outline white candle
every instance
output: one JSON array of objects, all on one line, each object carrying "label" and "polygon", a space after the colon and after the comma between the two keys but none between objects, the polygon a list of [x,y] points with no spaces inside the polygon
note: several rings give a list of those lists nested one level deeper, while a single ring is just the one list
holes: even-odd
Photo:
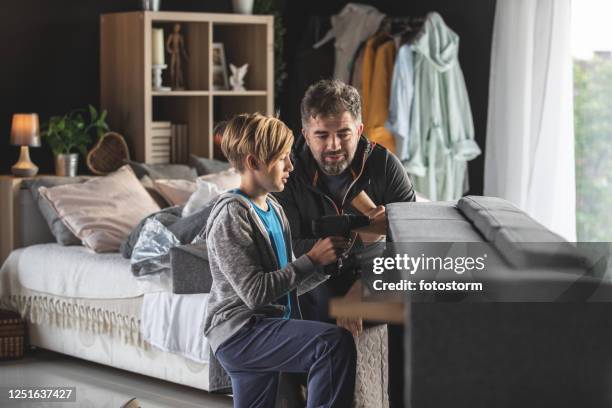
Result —
[{"label": "white candle", "polygon": [[152,65],[165,65],[164,44],[164,34],[163,29],[152,29]]}]

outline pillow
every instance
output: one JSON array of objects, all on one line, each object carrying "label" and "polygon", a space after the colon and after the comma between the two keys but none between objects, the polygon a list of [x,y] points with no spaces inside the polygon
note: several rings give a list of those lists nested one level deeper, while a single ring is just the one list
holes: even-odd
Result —
[{"label": "pillow", "polygon": [[215,184],[222,191],[224,191],[236,188],[240,186],[241,177],[239,172],[234,169],[236,168],[230,168],[230,169],[217,173],[199,177],[199,179]]},{"label": "pillow", "polygon": [[220,172],[228,169],[232,166],[228,162],[200,157],[192,154],[191,156],[190,154],[189,165],[195,168],[197,172],[198,176],[206,175]]},{"label": "pillow", "polygon": [[172,205],[161,195],[161,194],[157,189],[154,182],[150,177],[146,175],[139,179],[141,183],[145,189],[153,199],[157,203],[160,208],[166,208]]},{"label": "pillow", "polygon": [[146,191],[134,174],[130,167],[126,165],[108,176],[92,179],[80,184],[72,184],[48,188],[40,187],[39,192],[52,206],[66,225],[83,243],[87,247],[97,252],[108,252],[117,251],[122,241],[126,239],[132,229],[146,216],[160,209]]},{"label": "pillow", "polygon": [[39,192],[39,187],[53,187],[63,185],[82,183],[88,178],[74,177],[40,177],[35,179],[24,180],[23,183],[30,191],[34,201],[37,205],[43,217],[46,221],[52,234],[55,238],[57,243],[64,246],[71,245],[81,245],[81,240],[78,238],[68,229],[50,203],[41,196]]},{"label": "pillow", "polygon": [[194,180],[198,177],[196,170],[186,165],[178,164],[149,164],[128,160],[124,161],[130,165],[136,176],[139,179],[146,175],[153,179],[175,179]]},{"label": "pillow", "polygon": [[163,179],[159,179],[154,181],[156,188],[166,201],[172,205],[181,205],[185,204],[196,190],[196,182],[187,180],[175,179],[169,180]]},{"label": "pillow", "polygon": [[199,209],[195,212],[187,217],[177,219],[174,223],[167,225],[168,230],[175,235],[182,244],[192,243],[196,237],[200,236],[205,229],[208,219],[217,200],[213,199],[207,203],[204,207]]},{"label": "pillow", "polygon": [[182,211],[182,217],[186,217],[196,212],[205,206],[211,200],[223,192],[214,184],[197,178],[196,183],[197,189],[189,198]]}]

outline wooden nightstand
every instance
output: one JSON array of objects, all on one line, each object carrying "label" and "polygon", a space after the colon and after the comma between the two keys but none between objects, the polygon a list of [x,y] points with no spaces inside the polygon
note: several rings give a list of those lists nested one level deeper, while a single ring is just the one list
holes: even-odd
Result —
[{"label": "wooden nightstand", "polygon": [[19,232],[15,221],[18,217],[19,205],[18,200],[19,196],[18,192],[21,187],[21,181],[30,178],[25,178],[15,177],[11,175],[0,175],[0,266],[15,247],[16,243],[20,241]]}]

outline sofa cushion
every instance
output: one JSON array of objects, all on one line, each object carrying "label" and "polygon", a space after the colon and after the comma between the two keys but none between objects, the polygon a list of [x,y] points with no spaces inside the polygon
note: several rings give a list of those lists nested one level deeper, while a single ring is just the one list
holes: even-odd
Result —
[{"label": "sofa cushion", "polygon": [[483,237],[473,227],[471,223],[465,219],[457,208],[454,202],[404,202],[402,203],[391,203],[386,206],[387,218],[393,221],[389,223],[389,233],[393,241],[398,243],[407,242],[483,242]]},{"label": "sofa cushion", "polygon": [[176,294],[184,294],[209,293],[212,283],[212,277],[209,266],[207,248],[205,243],[201,243],[196,245],[191,244],[174,247],[170,249],[170,256],[172,272],[172,291]]},{"label": "sofa cushion", "polygon": [[199,179],[196,182],[197,189],[189,198],[183,209],[182,216],[186,217],[198,211],[206,206],[209,202],[222,193],[222,191],[215,184]]},{"label": "sofa cushion", "polygon": [[200,177],[200,179],[214,184],[221,190],[224,191],[240,187],[241,178],[240,173],[234,168],[230,168],[230,169]]},{"label": "sofa cushion", "polygon": [[158,205],[161,208],[166,208],[172,205],[161,195],[160,191],[156,188],[154,180],[146,175],[139,179],[141,183],[146,190]]},{"label": "sofa cushion", "polygon": [[154,183],[157,190],[166,201],[173,205],[182,205],[186,204],[192,194],[196,191],[197,187],[195,181],[180,179],[155,179]]},{"label": "sofa cushion", "polygon": [[97,252],[109,252],[118,251],[121,243],[140,220],[150,214],[159,210],[159,207],[145,190],[128,165],[107,176],[89,180],[81,184],[64,185],[50,188],[40,187],[39,192],[52,206],[66,225],[83,243],[87,247]]},{"label": "sofa cushion", "polygon": [[37,205],[50,230],[58,244],[64,245],[81,245],[81,240],[74,235],[61,219],[61,218],[50,203],[41,196],[39,190],[40,186],[49,188],[64,185],[81,183],[85,182],[88,178],[76,177],[55,177],[51,176],[47,177],[42,176],[34,179],[23,180],[24,186],[30,190],[33,200]]},{"label": "sofa cushion", "polygon": [[586,263],[585,256],[575,247],[556,234],[545,227],[508,201],[495,197],[465,196],[458,201],[457,207],[474,226],[501,254],[508,263],[515,267],[536,267],[540,266],[557,267],[583,267]]},{"label": "sofa cushion", "polygon": [[186,165],[180,164],[148,164],[129,160],[124,161],[129,165],[139,179],[146,175],[153,179],[174,179],[195,180],[197,177],[197,173],[195,169]]},{"label": "sofa cushion", "polygon": [[189,165],[195,168],[197,172],[198,176],[201,176],[220,172],[228,169],[232,166],[228,162],[200,157],[192,154],[191,156],[190,154]]}]

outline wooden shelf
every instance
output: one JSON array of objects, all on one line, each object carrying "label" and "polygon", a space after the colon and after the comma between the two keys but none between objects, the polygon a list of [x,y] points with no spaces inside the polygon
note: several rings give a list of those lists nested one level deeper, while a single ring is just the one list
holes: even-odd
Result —
[{"label": "wooden shelf", "polygon": [[265,96],[268,94],[267,91],[255,91],[257,90],[249,91],[251,90],[244,91],[218,90],[214,90],[216,91],[212,91],[212,95],[215,96]]},{"label": "wooden shelf", "polygon": [[185,90],[183,91],[152,91],[152,96],[208,96],[211,94],[210,91],[190,90]]},{"label": "wooden shelf", "polygon": [[[274,16],[207,13],[134,11],[130,12],[103,14],[100,18],[100,39],[101,109],[108,110],[108,121],[111,128],[125,136],[133,160],[148,162],[153,160],[153,139],[152,122],[161,121],[187,125],[190,153],[203,157],[213,158],[213,131],[214,123],[244,112],[260,112],[271,115],[274,109]],[[163,29],[165,41],[176,23],[180,23],[187,53],[189,58],[183,66],[187,91],[153,91],[151,83],[152,61],[152,29]],[[248,91],[213,90],[213,76],[212,55],[213,43],[224,43],[227,64],[250,64],[245,79],[245,87]],[[167,86],[170,74],[165,70],[163,84]],[[171,57],[166,53],[165,58],[167,64]]]},{"label": "wooden shelf", "polygon": [[241,91],[221,90],[210,91],[198,90],[184,90],[182,91],[152,91],[151,94],[153,96],[207,96],[211,95],[216,96],[265,96],[269,93],[264,90],[253,90]]}]

